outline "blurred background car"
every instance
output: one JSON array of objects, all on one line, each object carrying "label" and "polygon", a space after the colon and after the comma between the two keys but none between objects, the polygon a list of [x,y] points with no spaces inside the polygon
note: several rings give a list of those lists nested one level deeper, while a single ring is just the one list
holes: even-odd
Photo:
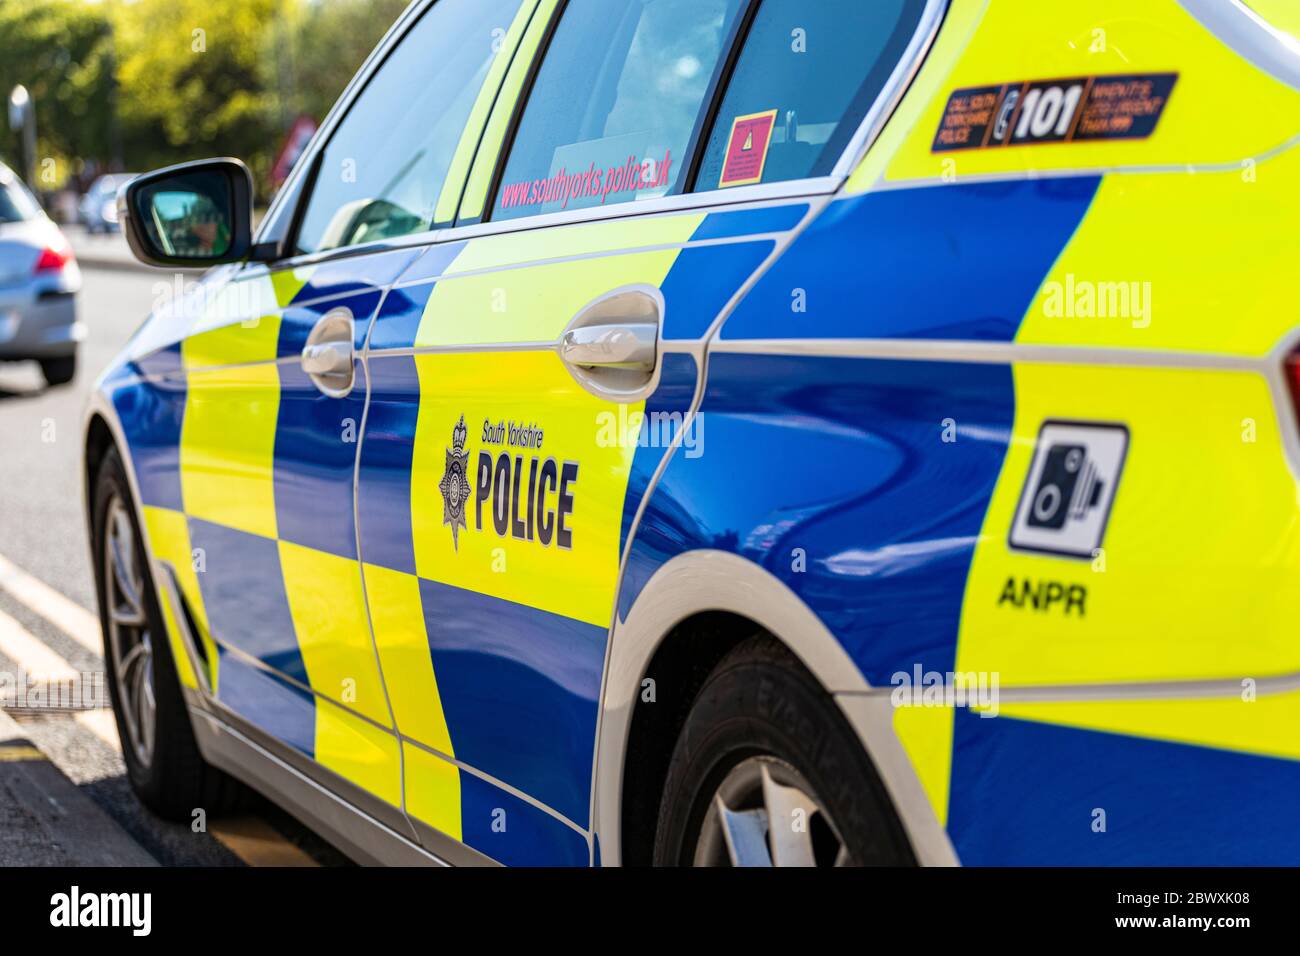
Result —
[{"label": "blurred background car", "polygon": [[136,177],[134,173],[119,173],[99,176],[79,201],[78,219],[90,234],[115,232],[119,230],[116,203],[118,189]]},{"label": "blurred background car", "polygon": [[0,163],[0,362],[36,360],[48,385],[66,384],[75,377],[77,348],[83,332],[77,321],[76,295],[81,285],[81,274],[69,242],[14,173]]}]

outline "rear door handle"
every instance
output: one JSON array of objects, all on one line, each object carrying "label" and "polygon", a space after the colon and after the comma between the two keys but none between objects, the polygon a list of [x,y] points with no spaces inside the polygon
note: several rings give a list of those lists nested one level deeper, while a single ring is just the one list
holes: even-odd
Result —
[{"label": "rear door handle", "polygon": [[571,373],[586,389],[604,398],[622,402],[635,401],[645,396],[657,380],[659,341],[664,315],[664,299],[657,286],[633,285],[614,290],[592,301],[578,313],[560,337],[555,350]]},{"label": "rear door handle", "polygon": [[653,323],[630,323],[600,324],[571,329],[564,334],[560,344],[560,355],[570,365],[588,369],[607,368],[649,371],[654,368],[657,354],[658,326]]},{"label": "rear door handle", "polygon": [[352,343],[334,342],[324,342],[306,346],[302,354],[302,364],[304,371],[313,376],[338,376],[346,374],[352,368],[353,354]]},{"label": "rear door handle", "polygon": [[319,390],[330,397],[341,398],[349,394],[354,384],[354,320],[350,310],[340,307],[325,314],[312,329],[301,356],[302,368]]}]

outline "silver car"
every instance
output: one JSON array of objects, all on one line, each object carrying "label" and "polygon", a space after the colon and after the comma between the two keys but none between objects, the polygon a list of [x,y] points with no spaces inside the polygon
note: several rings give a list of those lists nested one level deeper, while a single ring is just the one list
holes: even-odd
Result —
[{"label": "silver car", "polygon": [[97,178],[81,199],[78,208],[79,218],[89,234],[100,232],[109,233],[118,231],[119,225],[117,216],[116,197],[120,187],[131,181],[138,174],[130,173],[107,174]]},{"label": "silver car", "polygon": [[81,274],[68,241],[13,172],[0,163],[0,361],[36,360],[48,385],[66,384],[75,378],[77,346],[85,331],[77,321],[76,294],[81,286]]}]

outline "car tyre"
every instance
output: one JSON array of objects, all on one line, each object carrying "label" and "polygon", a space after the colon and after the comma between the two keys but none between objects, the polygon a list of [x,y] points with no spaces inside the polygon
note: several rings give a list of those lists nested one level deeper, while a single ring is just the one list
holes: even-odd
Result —
[{"label": "car tyre", "polygon": [[73,381],[76,375],[77,365],[77,358],[75,354],[70,356],[41,360],[39,364],[43,376],[48,386],[53,387],[67,384]]},{"label": "car tyre", "polygon": [[242,806],[246,792],[240,783],[206,762],[198,749],[145,553],[136,510],[118,451],[109,449],[95,474],[92,520],[97,592],[104,641],[106,676],[129,781],[140,802],[162,818],[188,822],[197,808],[215,816]]},{"label": "car tyre", "polygon": [[768,635],[760,635],[738,644],[713,670],[696,697],[683,724],[670,761],[660,808],[653,859],[656,865],[797,866],[914,865],[915,857],[872,762],[838,706],[791,652]]}]

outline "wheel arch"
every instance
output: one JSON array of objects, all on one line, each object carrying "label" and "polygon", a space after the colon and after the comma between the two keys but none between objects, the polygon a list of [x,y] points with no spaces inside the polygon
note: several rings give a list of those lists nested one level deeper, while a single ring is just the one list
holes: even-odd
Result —
[{"label": "wheel arch", "polygon": [[93,503],[93,485],[98,466],[109,449],[117,445],[110,427],[104,416],[100,412],[93,410],[88,414],[83,439],[82,479],[83,497],[83,509],[88,519]]},{"label": "wheel arch", "polygon": [[[647,831],[651,841],[667,764],[682,718],[713,666],[738,642],[761,630],[788,648],[837,702],[879,774],[920,863],[934,865],[956,863],[954,851],[929,802],[916,771],[893,730],[889,693],[872,688],[828,629],[784,583],[753,562],[723,551],[699,550],[666,561],[645,586],[625,621],[616,621],[609,654],[596,759],[593,822],[604,864],[646,864]],[[637,706],[646,678],[654,680],[656,710]]]}]

